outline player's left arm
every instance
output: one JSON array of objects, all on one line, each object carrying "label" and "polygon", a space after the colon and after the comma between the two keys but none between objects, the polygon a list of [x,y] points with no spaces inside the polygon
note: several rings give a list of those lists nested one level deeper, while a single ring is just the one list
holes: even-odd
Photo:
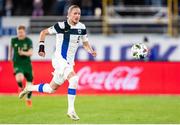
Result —
[{"label": "player's left arm", "polygon": [[84,24],[83,28],[84,30],[83,31],[83,35],[81,37],[83,44],[83,48],[93,56],[96,57],[97,54],[90,45],[88,41],[90,41],[88,39],[87,30],[86,32],[86,27]]},{"label": "player's left arm", "polygon": [[88,52],[93,56],[96,57],[97,53],[93,50],[88,41],[84,41],[83,44],[84,49]]}]

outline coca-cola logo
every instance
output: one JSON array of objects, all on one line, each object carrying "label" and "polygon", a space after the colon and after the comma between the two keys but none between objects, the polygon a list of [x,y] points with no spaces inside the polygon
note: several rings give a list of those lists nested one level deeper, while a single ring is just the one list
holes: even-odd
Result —
[{"label": "coca-cola logo", "polygon": [[133,67],[133,68],[126,66],[118,66],[109,71],[92,71],[91,67],[87,66],[81,68],[77,73],[80,78],[79,80],[79,84],[78,88],[79,90],[88,89],[103,90],[109,90],[107,91],[114,90],[135,90],[138,88],[138,84],[140,79],[139,74],[143,71],[142,67]]}]

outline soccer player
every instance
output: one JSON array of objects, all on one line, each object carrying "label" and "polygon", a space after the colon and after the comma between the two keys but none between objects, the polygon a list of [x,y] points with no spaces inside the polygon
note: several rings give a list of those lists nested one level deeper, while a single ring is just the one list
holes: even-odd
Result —
[{"label": "soccer player", "polygon": [[[23,90],[23,85],[22,83],[24,79],[24,76],[26,79],[26,85],[31,85],[33,80],[32,68],[30,56],[31,57],[33,53],[33,48],[31,39],[26,36],[26,30],[25,26],[21,25],[17,28],[17,37],[12,38],[11,40],[11,44],[9,54],[9,59],[13,61],[14,72],[16,81],[20,90]],[[28,92],[27,96],[26,101],[27,106],[31,107],[32,105],[31,97],[32,93],[33,92]],[[12,56],[13,54],[13,58],[12,60]]]},{"label": "soccer player", "polygon": [[46,83],[42,84],[34,85],[27,86],[19,95],[19,98],[21,98],[25,95],[30,91],[35,91],[47,93],[52,93],[67,79],[69,83],[68,90],[68,108],[67,115],[73,120],[79,120],[79,118],[75,111],[74,104],[76,95],[76,91],[78,84],[78,77],[74,71],[73,69],[74,63],[74,58],[80,41],[84,42],[83,43],[83,47],[91,54],[95,57],[97,53],[93,50],[88,42],[87,34],[85,25],[83,23],[79,22],[80,18],[81,11],[79,7],[77,5],[73,5],[69,7],[68,11],[67,20],[63,22],[59,22],[55,24],[55,25],[41,31],[39,41],[39,50],[38,54],[43,57],[45,56],[45,44],[44,46],[45,37],[50,34],[56,34],[56,49],[52,59],[52,64],[55,70],[54,69],[54,74],[50,84]]}]

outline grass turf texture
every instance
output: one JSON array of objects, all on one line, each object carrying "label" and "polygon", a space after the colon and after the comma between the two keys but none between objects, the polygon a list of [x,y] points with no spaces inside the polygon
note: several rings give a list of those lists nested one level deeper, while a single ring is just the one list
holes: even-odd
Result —
[{"label": "grass turf texture", "polygon": [[67,106],[67,100],[66,96],[33,96],[33,107],[31,108],[26,107],[24,100],[19,100],[17,96],[6,96],[0,95],[0,123],[23,123],[28,124],[32,123],[60,124],[67,124],[65,123],[74,124],[78,124],[83,123],[87,124],[91,123],[96,124],[102,123],[100,124],[124,123],[180,123],[180,96],[122,96],[118,95],[114,96],[78,96],[76,99],[76,111],[80,117],[79,121],[75,122],[71,120],[66,116]]}]

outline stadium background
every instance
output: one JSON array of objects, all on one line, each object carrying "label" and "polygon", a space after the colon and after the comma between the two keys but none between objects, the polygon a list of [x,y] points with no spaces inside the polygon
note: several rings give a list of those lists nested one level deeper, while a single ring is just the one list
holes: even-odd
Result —
[{"label": "stadium background", "polygon": [[[180,62],[179,49],[180,45],[179,28],[179,10],[180,2],[177,0],[0,0],[0,92],[0,109],[0,123],[73,123],[67,119],[62,115],[65,111],[66,105],[67,82],[60,87],[55,94],[51,95],[41,96],[37,94],[33,97],[33,106],[31,110],[23,107],[23,102],[17,99],[18,88],[13,75],[12,63],[8,61],[8,48],[11,38],[16,35],[16,27],[21,24],[25,25],[28,29],[27,31],[28,35],[33,41],[34,52],[32,57],[34,77],[34,84],[42,82],[49,82],[52,77],[51,73],[53,69],[51,65],[51,56],[55,47],[55,36],[50,36],[46,38],[46,57],[42,58],[37,55],[38,47],[38,39],[40,30],[53,25],[58,21],[66,20],[66,12],[68,7],[72,4],[76,4],[80,6],[82,10],[82,14],[81,21],[86,24],[90,43],[97,52],[98,56],[94,58],[85,52],[80,45],[76,57],[76,64],[75,69],[80,77],[78,92],[79,96],[76,103],[77,110],[79,110],[81,119],[79,123],[180,123],[178,118],[180,103],[179,99],[180,89],[180,79],[179,75],[180,67]],[[131,55],[130,50],[132,44],[142,42],[146,44],[150,50],[150,54],[146,61],[134,60]],[[45,110],[50,113],[47,107],[53,107],[53,111],[59,116],[63,118],[48,119],[51,115],[43,115]],[[95,111],[97,113],[87,115],[86,111],[91,112]],[[56,112],[58,106],[61,106],[61,112]],[[21,113],[25,113],[28,115],[24,118]],[[35,120],[29,120],[27,116],[31,117]],[[113,101],[114,105],[109,103]],[[44,106],[41,106],[45,103],[48,103]],[[39,119],[35,116],[41,116]],[[10,117],[17,116],[14,118]]]}]

